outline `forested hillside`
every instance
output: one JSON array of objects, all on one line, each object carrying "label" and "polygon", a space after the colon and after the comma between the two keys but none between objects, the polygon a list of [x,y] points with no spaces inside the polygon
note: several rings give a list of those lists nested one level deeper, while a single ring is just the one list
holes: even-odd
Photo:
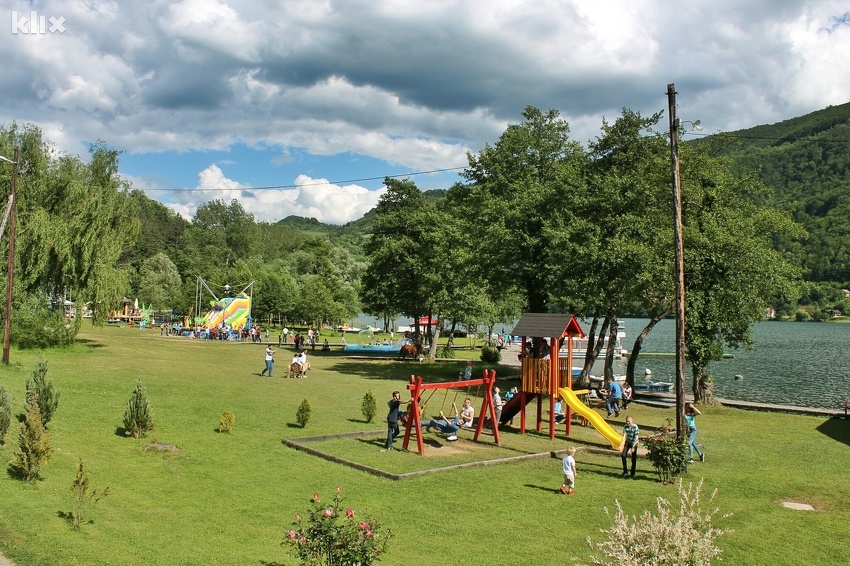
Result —
[{"label": "forested hillside", "polygon": [[762,203],[787,212],[809,232],[802,247],[788,246],[788,242],[777,242],[777,246],[786,246],[787,250],[803,268],[806,280],[815,283],[832,283],[846,287],[850,281],[850,248],[847,244],[850,233],[850,103],[834,106],[803,116],[775,124],[759,126],[731,133],[730,142],[723,151],[734,160],[734,169],[739,175],[754,174],[772,190]]}]

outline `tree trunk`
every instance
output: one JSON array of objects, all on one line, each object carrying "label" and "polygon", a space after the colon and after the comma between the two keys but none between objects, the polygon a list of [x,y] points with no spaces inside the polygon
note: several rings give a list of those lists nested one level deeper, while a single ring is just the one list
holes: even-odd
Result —
[{"label": "tree trunk", "polygon": [[608,325],[608,336],[604,369],[604,378],[613,380],[613,367],[614,353],[618,329],[618,325],[616,317],[616,312],[613,309],[609,310],[607,321]]},{"label": "tree trunk", "polygon": [[708,367],[698,367],[692,364],[694,402],[698,402],[705,405],[717,405],[718,403],[714,396],[714,384],[712,375],[708,371]]},{"label": "tree trunk", "polygon": [[642,348],[642,344],[648,334],[660,320],[668,316],[672,309],[672,305],[668,303],[668,306],[651,317],[649,322],[636,338],[631,351],[628,356],[626,381],[634,386],[635,380],[634,372],[639,354]]}]

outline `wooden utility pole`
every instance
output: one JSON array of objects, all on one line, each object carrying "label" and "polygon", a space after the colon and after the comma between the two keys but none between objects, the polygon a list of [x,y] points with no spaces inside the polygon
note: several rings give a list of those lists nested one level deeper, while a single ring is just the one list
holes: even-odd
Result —
[{"label": "wooden utility pole", "polygon": [[682,207],[683,209],[679,161],[678,138],[679,121],[677,114],[675,85],[671,82],[667,87],[670,130],[671,168],[673,191],[675,258],[676,342],[675,346],[676,362],[675,393],[676,397],[676,426],[678,438],[684,438],[687,434],[684,417],[685,413],[685,351],[686,347],[685,332],[685,291]]},{"label": "wooden utility pole", "polygon": [[11,182],[11,193],[10,202],[11,210],[9,220],[9,234],[8,247],[6,300],[5,307],[4,327],[3,350],[2,363],[8,366],[10,357],[10,340],[13,287],[15,254],[16,224],[16,203],[17,181],[19,154],[19,150],[17,145],[14,150],[13,170]]}]

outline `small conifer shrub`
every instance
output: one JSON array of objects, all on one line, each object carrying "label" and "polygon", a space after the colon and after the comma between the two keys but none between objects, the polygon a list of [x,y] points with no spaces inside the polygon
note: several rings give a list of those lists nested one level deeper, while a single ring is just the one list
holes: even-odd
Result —
[{"label": "small conifer shrub", "polygon": [[143,437],[154,428],[154,423],[152,417],[151,411],[145,387],[138,381],[126,408],[123,420],[125,435],[130,435],[137,439]]},{"label": "small conifer shrub", "polygon": [[97,488],[90,490],[90,479],[89,474],[82,459],[80,459],[77,468],[77,473],[73,480],[70,488],[72,495],[72,512],[69,517],[72,527],[76,530],[80,530],[81,526],[85,520],[85,515],[89,506],[95,504],[108,495],[109,490],[108,486],[99,493]]},{"label": "small conifer shrub", "polygon": [[232,410],[226,410],[223,414],[220,419],[220,424],[218,430],[220,432],[230,432],[235,424],[235,415]]},{"label": "small conifer shrub", "polygon": [[7,433],[11,423],[12,411],[12,406],[11,399],[4,386],[0,383],[0,445],[5,444],[5,436]]},{"label": "small conifer shrub", "polygon": [[373,420],[377,412],[377,405],[376,398],[370,389],[364,396],[361,406],[362,413],[367,423],[371,423]]},{"label": "small conifer shrub", "polygon": [[24,420],[20,426],[19,450],[14,455],[14,459],[10,465],[13,473],[28,481],[38,478],[42,467],[50,461],[53,452],[51,437],[43,425],[37,401],[37,392],[30,388],[27,392],[27,401]]},{"label": "small conifer shrub", "polygon": [[35,366],[26,384],[27,390],[34,389],[37,396],[37,401],[41,416],[42,424],[46,427],[57,409],[59,402],[59,393],[55,391],[52,381],[48,380],[46,376],[48,370],[48,366],[46,361],[41,360],[36,362]]},{"label": "small conifer shrub", "polygon": [[311,407],[307,399],[304,399],[300,405],[297,411],[296,416],[296,422],[301,428],[305,428],[310,418],[311,414]]}]

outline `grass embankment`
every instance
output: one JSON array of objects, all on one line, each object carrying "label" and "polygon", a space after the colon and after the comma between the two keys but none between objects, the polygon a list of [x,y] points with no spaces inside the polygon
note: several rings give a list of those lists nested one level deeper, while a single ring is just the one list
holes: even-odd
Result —
[{"label": "grass embankment", "polygon": [[[659,485],[647,461],[640,461],[638,480],[621,480],[619,457],[579,451],[576,496],[568,498],[555,492],[561,481],[559,459],[543,458],[501,465],[461,469],[394,482],[287,448],[280,439],[375,430],[373,438],[324,441],[317,446],[336,455],[397,473],[440,467],[479,459],[564,449],[567,445],[604,447],[605,441],[590,428],[574,427],[573,438],[505,432],[499,449],[487,435],[479,445],[468,440],[469,434],[443,451],[438,436],[428,435],[428,456],[400,451],[382,453],[385,401],[415,373],[427,379],[453,379],[465,363],[425,364],[344,360],[339,352],[310,355],[313,367],[308,380],[283,379],[292,349],[278,351],[274,379],[262,378],[263,346],[160,337],[158,332],[110,327],[84,331],[79,344],[68,351],[12,352],[12,365],[0,368],[0,382],[12,393],[16,412],[22,410],[25,381],[40,355],[48,361],[49,374],[61,395],[60,407],[49,426],[56,452],[39,481],[29,485],[0,473],[0,550],[22,566],[64,564],[296,564],[279,544],[295,513],[307,511],[313,492],[329,499],[340,485],[346,504],[375,516],[395,532],[383,564],[439,565],[459,560],[497,565],[570,563],[570,557],[588,558],[586,539],[611,523],[602,510],[618,498],[629,515],[655,508],[656,497],[676,498],[675,487]],[[716,505],[733,515],[721,524],[736,531],[719,539],[727,564],[750,564],[836,564],[844,554],[850,516],[850,482],[845,480],[850,454],[850,421],[709,407],[698,422],[708,461],[692,466],[688,480],[705,479],[707,489],[720,488]],[[110,486],[110,494],[87,513],[92,521],[76,533],[61,516],[71,510],[70,487],[79,458],[85,460],[93,486]],[[137,378],[146,386],[157,426],[148,439],[136,440],[120,436],[121,418]],[[614,422],[619,427],[629,413],[645,428],[662,425],[673,411],[635,405]],[[365,424],[359,408],[365,391],[373,390],[379,405],[376,423]],[[306,430],[294,425],[297,407],[306,397],[314,409]],[[428,413],[449,408],[456,396],[439,392],[429,401]],[[216,433],[221,413],[233,409],[237,421],[231,434]],[[14,422],[5,446],[0,447],[0,461],[8,462],[17,443],[17,426]],[[790,511],[781,506],[783,499],[813,504],[815,512]],[[176,454],[143,450],[152,440],[180,447]]]}]

